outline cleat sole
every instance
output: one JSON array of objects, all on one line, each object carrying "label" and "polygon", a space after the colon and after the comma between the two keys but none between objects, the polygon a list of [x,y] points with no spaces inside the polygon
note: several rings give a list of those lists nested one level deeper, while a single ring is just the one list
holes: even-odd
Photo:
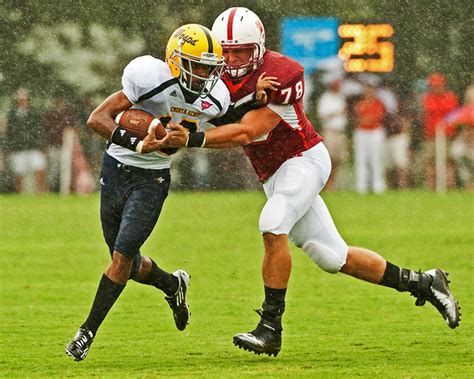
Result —
[{"label": "cleat sole", "polygon": [[279,350],[277,351],[274,350],[270,351],[263,351],[255,349],[242,342],[242,341],[236,338],[233,339],[233,344],[239,348],[240,349],[244,349],[245,351],[254,352],[255,355],[258,355],[265,354],[271,357],[272,356],[277,357]]},{"label": "cleat sole", "polygon": [[74,359],[74,361],[78,362],[82,360],[78,358],[67,349],[65,349],[65,353],[69,356]]}]

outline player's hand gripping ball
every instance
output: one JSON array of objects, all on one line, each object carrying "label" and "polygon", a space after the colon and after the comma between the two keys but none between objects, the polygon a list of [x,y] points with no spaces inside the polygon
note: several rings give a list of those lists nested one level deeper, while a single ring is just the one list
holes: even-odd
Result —
[{"label": "player's hand gripping ball", "polygon": [[149,128],[156,125],[155,134],[157,140],[160,140],[165,137],[167,133],[160,120],[150,113],[146,111],[138,109],[129,109],[118,114],[115,119],[116,124],[126,130],[132,135],[142,140],[148,135]]}]

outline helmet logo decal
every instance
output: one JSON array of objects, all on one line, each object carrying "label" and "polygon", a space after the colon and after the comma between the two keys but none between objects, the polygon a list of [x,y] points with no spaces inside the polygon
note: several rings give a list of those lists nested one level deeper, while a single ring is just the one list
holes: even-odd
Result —
[{"label": "helmet logo decal", "polygon": [[195,39],[188,35],[183,31],[180,31],[180,32],[177,36],[181,42],[181,46],[187,43],[192,45],[195,46],[198,40],[199,39]]}]

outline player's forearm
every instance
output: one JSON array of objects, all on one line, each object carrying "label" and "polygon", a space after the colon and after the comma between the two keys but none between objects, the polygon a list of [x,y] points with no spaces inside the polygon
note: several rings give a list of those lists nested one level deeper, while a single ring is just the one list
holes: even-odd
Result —
[{"label": "player's forearm", "polygon": [[237,147],[242,146],[242,144],[238,143],[228,142],[230,143],[223,142],[225,143],[207,143],[207,141],[204,147],[206,148],[217,149],[223,149]]},{"label": "player's forearm", "polygon": [[87,126],[95,132],[104,138],[109,140],[113,132],[117,126],[113,119],[113,115],[107,113],[101,112],[94,112],[90,116],[87,122]]},{"label": "player's forearm", "polygon": [[121,90],[110,96],[99,105],[91,114],[87,122],[87,126],[102,137],[108,140],[111,138],[112,133],[117,126],[114,121],[114,117],[121,112],[130,108],[132,104]]},{"label": "player's forearm", "polygon": [[227,124],[227,125],[210,130],[205,132],[205,147],[210,148],[222,148],[240,146],[246,145],[251,143],[257,136],[254,136],[251,130],[247,125],[243,124]]}]

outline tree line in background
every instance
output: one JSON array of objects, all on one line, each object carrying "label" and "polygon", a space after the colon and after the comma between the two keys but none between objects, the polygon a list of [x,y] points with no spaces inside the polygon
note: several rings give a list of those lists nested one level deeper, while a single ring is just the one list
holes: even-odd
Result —
[{"label": "tree line in background", "polygon": [[249,7],[259,15],[266,26],[268,47],[277,51],[280,47],[280,25],[283,17],[308,16],[333,16],[344,22],[389,22],[394,26],[395,34],[393,38],[396,48],[395,70],[392,75],[401,94],[407,93],[412,82],[434,71],[444,72],[453,90],[460,92],[467,85],[474,70],[474,53],[472,17],[474,6],[473,0],[414,0],[380,1],[368,0],[272,1],[258,0],[233,2],[229,1],[154,1],[146,0],[126,2],[109,0],[101,1],[86,0],[80,1],[65,0],[54,3],[39,0],[9,1],[0,4],[0,20],[2,55],[0,62],[0,80],[2,104],[6,106],[8,100],[18,87],[28,87],[35,97],[47,99],[59,93],[67,95],[71,100],[83,98],[84,96],[101,98],[115,89],[120,89],[120,78],[123,68],[132,57],[148,53],[163,59],[166,43],[170,33],[182,24],[194,22],[210,26],[217,15],[226,8],[237,5]]}]

